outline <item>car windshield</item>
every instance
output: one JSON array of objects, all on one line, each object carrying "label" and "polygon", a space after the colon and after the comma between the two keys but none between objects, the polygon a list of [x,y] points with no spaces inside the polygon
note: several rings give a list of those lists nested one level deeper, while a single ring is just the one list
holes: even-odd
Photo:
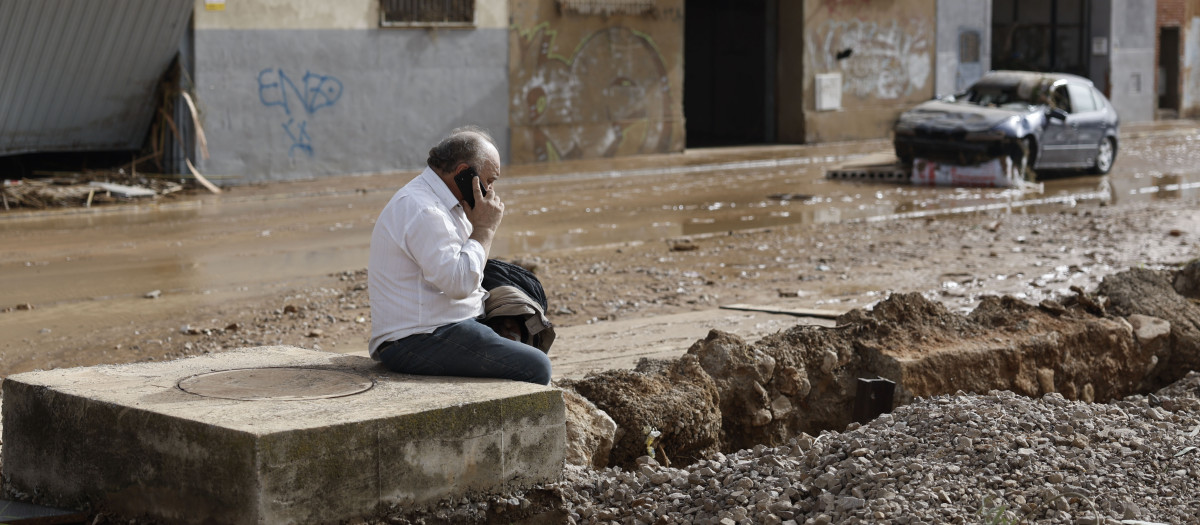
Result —
[{"label": "car windshield", "polygon": [[[954,97],[957,102],[989,107],[1002,107],[1019,108],[1040,103],[1034,100],[1032,96],[1035,90],[1021,89],[1019,85],[975,85],[961,95]],[[1023,96],[1021,91],[1025,92]]]}]

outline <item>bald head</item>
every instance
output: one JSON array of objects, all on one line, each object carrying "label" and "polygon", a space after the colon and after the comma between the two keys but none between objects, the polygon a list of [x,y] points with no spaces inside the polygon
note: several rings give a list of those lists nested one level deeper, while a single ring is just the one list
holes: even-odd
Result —
[{"label": "bald head", "polygon": [[463,163],[479,169],[489,168],[498,169],[499,158],[498,151],[490,134],[485,130],[476,126],[467,126],[453,129],[449,135],[429,151],[427,162],[428,166],[441,173],[447,173],[456,171],[456,167]]}]

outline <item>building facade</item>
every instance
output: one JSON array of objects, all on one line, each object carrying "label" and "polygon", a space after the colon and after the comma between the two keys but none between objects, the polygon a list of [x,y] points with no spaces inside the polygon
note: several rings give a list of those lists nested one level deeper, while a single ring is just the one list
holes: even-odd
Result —
[{"label": "building facade", "polygon": [[1158,33],[1155,65],[1157,63],[1156,86],[1157,107],[1162,117],[1180,117],[1193,118],[1200,117],[1200,0],[1158,0],[1157,18],[1156,22]]},{"label": "building facade", "polygon": [[[1200,0],[1083,0],[342,0],[192,0],[191,22],[177,43],[155,44],[178,56],[180,83],[199,113],[197,133],[189,134],[182,101],[169,110],[184,146],[177,148],[204,173],[228,184],[414,169],[423,166],[430,146],[453,128],[470,123],[489,128],[508,164],[682,152],[685,148],[757,144],[793,144],[887,138],[897,114],[922,101],[962,90],[991,68],[1066,71],[1086,76],[1111,98],[1125,122],[1153,119],[1159,106],[1190,116],[1200,110],[1200,67]],[[116,10],[136,7],[126,0],[104,0]],[[3,6],[36,5],[36,0],[8,0]],[[85,4],[57,2],[74,10]]]}]

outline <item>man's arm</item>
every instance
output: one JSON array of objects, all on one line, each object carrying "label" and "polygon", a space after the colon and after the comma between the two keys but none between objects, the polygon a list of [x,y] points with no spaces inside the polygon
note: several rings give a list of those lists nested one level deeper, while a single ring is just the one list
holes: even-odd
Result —
[{"label": "man's arm", "polygon": [[460,233],[444,209],[430,207],[415,215],[405,231],[402,245],[405,252],[417,263],[423,278],[453,299],[463,299],[478,289],[487,257],[486,251],[473,243],[461,241]]}]

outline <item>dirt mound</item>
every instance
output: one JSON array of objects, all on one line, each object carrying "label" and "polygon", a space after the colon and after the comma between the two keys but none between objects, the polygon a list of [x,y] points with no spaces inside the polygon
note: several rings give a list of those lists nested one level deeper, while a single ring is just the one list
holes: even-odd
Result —
[{"label": "dirt mound", "polygon": [[[688,351],[688,355],[695,356],[703,369],[713,380],[718,390],[722,420],[722,449],[750,448],[757,444],[769,441],[768,436],[761,435],[755,429],[763,429],[775,418],[790,412],[790,402],[780,396],[772,399],[764,386],[773,380],[775,369],[775,362],[773,358],[748,344],[736,336],[713,329],[704,340],[697,341]],[[772,402],[781,399],[779,403]]]},{"label": "dirt mound", "polygon": [[1114,313],[1127,317],[1137,314],[1159,318],[1170,323],[1170,336],[1165,356],[1161,357],[1147,381],[1148,389],[1156,389],[1177,381],[1190,370],[1200,370],[1200,305],[1196,301],[1197,286],[1200,282],[1200,261],[1193,261],[1178,271],[1135,268],[1106,277],[1098,287],[1097,294],[1107,297],[1110,310]]},{"label": "dirt mound", "polygon": [[686,356],[674,361],[642,361],[635,370],[614,370],[592,375],[580,380],[561,382],[563,386],[572,388],[608,414],[618,424],[609,464],[630,467],[638,457],[646,455],[657,456],[659,462],[689,464],[719,449],[721,437],[721,413],[716,385],[693,356]]},{"label": "dirt mound", "polygon": [[644,362],[637,370],[605,372],[575,383],[575,389],[615,419],[620,427],[610,464],[628,466],[646,451],[647,432],[657,428],[669,456],[695,457],[710,449],[732,450],[783,443],[790,436],[845,428],[852,420],[858,379],[886,378],[896,383],[895,404],[904,406],[915,399],[964,391],[981,393],[1004,389],[1030,397],[1057,392],[1069,399],[1101,402],[1133,394],[1156,363],[1153,346],[1139,344],[1128,321],[1089,312],[1093,300],[1075,301],[1075,308],[1048,302],[1036,307],[1011,297],[988,297],[968,316],[956,314],[918,294],[895,294],[869,310],[855,310],[840,317],[835,327],[799,325],[750,345],[736,336],[715,330],[692,346],[680,361]]},{"label": "dirt mound", "polygon": [[[783,426],[776,436],[843,428],[850,423],[858,378],[882,377],[897,382],[896,404],[908,404],[912,399],[964,391],[1010,390],[1030,397],[1056,391],[1071,399],[1105,400],[1132,394],[1152,361],[1152,354],[1134,343],[1128,323],[1061,306],[1037,307],[1010,297],[988,297],[968,316],[957,315],[917,294],[898,294],[878,304],[872,311],[856,310],[840,317],[835,328],[799,326],[763,339],[758,345],[784,370],[793,369],[813,386],[808,396],[788,396],[796,410],[776,424]],[[782,394],[788,387],[770,384],[767,391]]]}]

